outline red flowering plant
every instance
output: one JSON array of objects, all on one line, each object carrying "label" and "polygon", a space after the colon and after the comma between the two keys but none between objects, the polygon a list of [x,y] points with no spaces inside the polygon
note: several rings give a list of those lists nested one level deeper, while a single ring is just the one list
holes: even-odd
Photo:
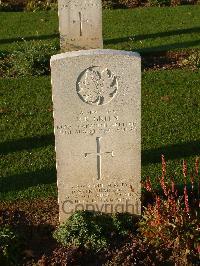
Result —
[{"label": "red flowering plant", "polygon": [[[182,194],[178,193],[175,182],[173,177],[167,180],[166,175],[166,164],[164,156],[162,154],[162,175],[159,180],[162,193],[161,194],[153,190],[150,178],[148,176],[142,186],[150,193],[152,193],[154,200],[153,204],[149,204],[145,209],[141,220],[139,223],[139,230],[146,244],[156,250],[155,254],[157,258],[159,257],[161,261],[172,262],[178,265],[184,265],[190,263],[197,262],[200,258],[200,229],[198,213],[199,209],[199,190],[200,186],[199,175],[199,158],[196,159],[194,173],[190,173],[190,181],[191,193],[188,189],[187,179],[188,175],[187,164],[185,160],[183,162],[183,172],[184,188]],[[196,183],[198,188],[197,193],[195,190]]]}]

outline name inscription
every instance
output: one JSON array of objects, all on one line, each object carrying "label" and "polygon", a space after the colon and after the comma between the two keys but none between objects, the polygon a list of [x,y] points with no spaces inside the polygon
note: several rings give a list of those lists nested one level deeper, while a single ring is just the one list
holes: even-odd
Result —
[{"label": "name inscription", "polygon": [[122,132],[129,132],[135,130],[136,130],[136,123],[132,121],[123,121],[117,113],[117,111],[113,110],[108,110],[104,115],[100,114],[99,115],[97,111],[79,112],[81,113],[76,117],[76,119],[75,123],[58,125],[56,126],[56,130],[61,134],[67,135],[86,134],[90,135],[97,134],[105,133]]}]

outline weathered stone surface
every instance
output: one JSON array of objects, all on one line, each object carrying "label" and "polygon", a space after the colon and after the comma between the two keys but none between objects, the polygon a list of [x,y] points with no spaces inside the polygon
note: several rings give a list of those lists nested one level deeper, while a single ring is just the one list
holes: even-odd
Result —
[{"label": "weathered stone surface", "polygon": [[59,27],[60,35],[60,42],[62,51],[68,51],[86,49],[90,49],[103,48],[102,33],[102,7],[101,0],[58,0]]},{"label": "weathered stone surface", "polygon": [[141,76],[140,56],[136,53],[112,50],[90,50],[86,51],[69,52],[51,57],[52,82],[54,113],[54,121],[56,148],[58,191],[60,211],[60,222],[64,221],[77,209],[86,209],[105,212],[127,212],[140,214],[140,197],[141,189],[140,185],[141,173]]}]

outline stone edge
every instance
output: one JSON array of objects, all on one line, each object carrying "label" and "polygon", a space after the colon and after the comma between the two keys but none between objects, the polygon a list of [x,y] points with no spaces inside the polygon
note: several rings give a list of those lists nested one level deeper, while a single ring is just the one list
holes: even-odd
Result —
[{"label": "stone edge", "polygon": [[68,52],[63,53],[54,55],[51,57],[50,62],[67,58],[82,56],[100,55],[122,55],[132,57],[136,57],[140,59],[141,57],[139,53],[135,52],[131,52],[123,50],[102,49],[101,49],[92,49],[88,50],[83,50]]}]

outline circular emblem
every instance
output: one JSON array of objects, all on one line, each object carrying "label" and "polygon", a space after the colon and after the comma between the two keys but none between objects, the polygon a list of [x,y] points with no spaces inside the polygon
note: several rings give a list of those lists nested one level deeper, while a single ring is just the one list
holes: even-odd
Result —
[{"label": "circular emblem", "polygon": [[106,69],[102,69],[99,67],[94,66],[89,68],[88,68],[81,73],[78,78],[77,83],[77,93],[81,100],[86,103],[92,105],[104,105],[108,103],[114,98],[117,93],[118,87],[118,83],[117,78],[109,69],[105,68]]}]

